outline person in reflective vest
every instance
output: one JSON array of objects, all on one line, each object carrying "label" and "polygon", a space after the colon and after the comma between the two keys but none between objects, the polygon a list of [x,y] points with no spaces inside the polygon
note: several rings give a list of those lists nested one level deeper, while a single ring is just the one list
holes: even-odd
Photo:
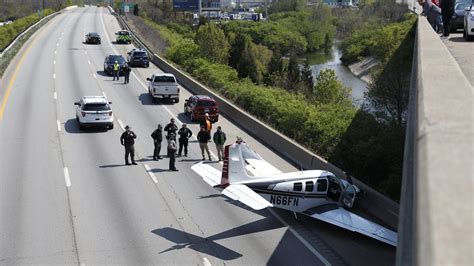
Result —
[{"label": "person in reflective vest", "polygon": [[120,65],[119,65],[117,60],[116,60],[113,66],[114,74],[113,80],[117,79],[118,81],[119,79],[119,75]]},{"label": "person in reflective vest", "polygon": [[205,128],[205,130],[209,132],[210,135],[211,133],[212,127],[212,123],[209,117],[209,115],[210,114],[206,113],[204,119],[201,124],[200,126]]}]

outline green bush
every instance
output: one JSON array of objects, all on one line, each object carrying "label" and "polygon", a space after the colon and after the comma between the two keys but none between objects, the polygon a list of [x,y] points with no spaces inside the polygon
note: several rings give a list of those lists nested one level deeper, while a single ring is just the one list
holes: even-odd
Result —
[{"label": "green bush", "polygon": [[[36,13],[29,16],[15,20],[13,23],[0,27],[0,49],[3,50],[22,32],[42,18]],[[52,9],[44,9],[43,12],[43,17],[51,14],[55,11]]]}]

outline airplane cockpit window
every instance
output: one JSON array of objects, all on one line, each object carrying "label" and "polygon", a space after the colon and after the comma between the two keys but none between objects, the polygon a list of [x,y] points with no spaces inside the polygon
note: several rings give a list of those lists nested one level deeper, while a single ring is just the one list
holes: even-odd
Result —
[{"label": "airplane cockpit window", "polygon": [[328,183],[327,179],[318,179],[317,182],[317,192],[323,192],[327,191]]},{"label": "airplane cockpit window", "polygon": [[340,197],[342,194],[342,190],[340,185],[337,181],[336,179],[329,177],[329,184],[327,196],[333,200],[335,201],[339,201]]},{"label": "airplane cockpit window", "polygon": [[306,187],[305,185],[305,191],[308,192],[312,192],[314,188],[314,184],[313,181],[306,181],[305,183]]},{"label": "airplane cockpit window", "polygon": [[298,183],[294,183],[294,185],[293,190],[296,191],[302,191],[302,183],[300,182],[296,182]]}]

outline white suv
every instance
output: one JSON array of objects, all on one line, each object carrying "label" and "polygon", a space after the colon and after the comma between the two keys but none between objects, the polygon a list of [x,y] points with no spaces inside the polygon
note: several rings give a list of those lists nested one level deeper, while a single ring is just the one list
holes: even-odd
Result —
[{"label": "white suv", "polygon": [[79,102],[73,103],[77,106],[76,111],[76,120],[78,121],[80,129],[84,129],[84,127],[89,126],[103,126],[109,129],[113,129],[114,125],[114,118],[113,113],[110,106],[111,102],[108,102],[106,97],[102,96],[83,96]]},{"label": "white suv", "polygon": [[464,38],[468,41],[473,40],[474,38],[474,3],[469,6],[465,8],[464,26],[463,33]]}]

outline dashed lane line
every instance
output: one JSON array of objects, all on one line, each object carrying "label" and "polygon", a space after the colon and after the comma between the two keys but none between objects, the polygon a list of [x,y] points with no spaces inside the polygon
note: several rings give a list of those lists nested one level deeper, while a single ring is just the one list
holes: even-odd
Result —
[{"label": "dashed lane line", "polygon": [[53,73],[53,79],[56,79],[56,75],[57,74]]},{"label": "dashed lane line", "polygon": [[67,167],[64,167],[63,172],[64,170],[64,176],[66,185],[68,188],[71,187],[71,182],[69,172]]},{"label": "dashed lane line", "polygon": [[158,183],[158,181],[153,172],[152,172],[150,168],[147,164],[143,164],[146,170],[146,171],[153,181],[154,183]]},{"label": "dashed lane line", "polygon": [[59,120],[55,121],[57,122],[57,129],[59,133],[61,130],[61,125]]},{"label": "dashed lane line", "polygon": [[211,266],[211,264],[209,260],[205,257],[203,257],[203,265],[206,266]]},{"label": "dashed lane line", "polygon": [[117,121],[119,124],[119,126],[123,129],[121,130],[125,130],[125,129],[124,125],[120,119],[117,119]]},{"label": "dashed lane line", "polygon": [[57,99],[57,92],[54,92],[53,95],[53,97],[56,101]]}]

